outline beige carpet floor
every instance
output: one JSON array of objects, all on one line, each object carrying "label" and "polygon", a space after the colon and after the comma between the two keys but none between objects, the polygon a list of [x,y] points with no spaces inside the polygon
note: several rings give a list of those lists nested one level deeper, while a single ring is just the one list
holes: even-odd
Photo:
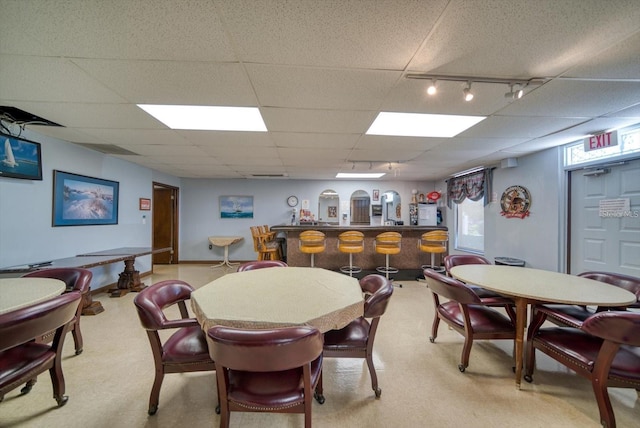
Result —
[{"label": "beige carpet floor", "polygon": [[[375,363],[383,396],[375,400],[365,362],[357,359],[326,359],[324,369],[325,405],[313,404],[313,425],[318,428],[353,427],[385,428],[454,427],[600,427],[597,407],[590,383],[543,355],[538,353],[538,366],[532,383],[522,382],[522,390],[516,390],[512,368],[512,341],[476,342],[473,347],[469,366],[463,374],[457,369],[464,339],[442,323],[435,344],[428,341],[434,312],[431,295],[423,282],[403,281],[403,288],[396,288],[387,312],[381,320],[375,345]],[[148,400],[154,374],[151,352],[146,334],[140,325],[133,303],[134,292],[116,299],[101,292],[93,297],[103,304],[105,311],[97,316],[82,316],[81,326],[84,337],[84,352],[76,357],[70,333],[65,342],[63,366],[69,400],[66,406],[58,409],[52,395],[49,375],[41,375],[29,395],[19,396],[19,388],[7,394],[0,406],[0,427],[190,427],[218,427],[220,418],[215,414],[216,394],[214,373],[174,374],[166,376],[161,391],[159,409],[155,416],[147,416]],[[143,278],[147,284],[173,278],[185,280],[197,288],[235,269],[223,268],[213,269],[206,265],[156,265],[153,275]],[[300,415],[231,413],[231,427],[302,427],[304,418]],[[609,389],[619,427],[639,427],[640,413],[636,391],[627,389]]]}]

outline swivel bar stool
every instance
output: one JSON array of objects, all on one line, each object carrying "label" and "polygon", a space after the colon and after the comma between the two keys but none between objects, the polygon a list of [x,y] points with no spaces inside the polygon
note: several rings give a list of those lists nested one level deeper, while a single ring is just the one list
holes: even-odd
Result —
[{"label": "swivel bar stool", "polygon": [[353,265],[353,254],[358,253],[362,253],[364,250],[364,233],[357,231],[345,231],[338,236],[338,249],[340,252],[349,254],[349,265],[340,267],[340,271],[343,273],[347,273],[352,277],[354,273],[358,273],[362,271],[361,267]]},{"label": "swivel bar stool", "polygon": [[445,267],[435,265],[435,254],[447,253],[448,232],[443,230],[435,230],[422,234],[422,235],[418,242],[418,247],[420,251],[431,254],[430,265],[425,264],[421,266],[421,270],[430,269],[440,273],[445,273]]},{"label": "swivel bar stool", "polygon": [[385,266],[376,267],[377,272],[384,273],[386,278],[389,279],[389,274],[394,274],[399,272],[398,269],[389,265],[389,256],[399,254],[401,249],[401,234],[397,232],[384,232],[377,235],[374,241],[374,247],[376,253],[385,255]]},{"label": "swivel bar stool", "polygon": [[325,234],[319,231],[313,230],[307,230],[300,233],[299,238],[299,248],[301,252],[311,254],[311,267],[314,267],[314,257],[316,253],[324,252],[325,248]]}]

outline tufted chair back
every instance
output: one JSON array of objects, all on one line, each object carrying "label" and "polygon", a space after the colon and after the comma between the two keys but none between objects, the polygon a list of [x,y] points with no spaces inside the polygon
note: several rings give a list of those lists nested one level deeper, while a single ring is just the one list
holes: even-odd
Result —
[{"label": "tufted chair back", "polygon": [[323,342],[322,335],[315,327],[303,326],[256,330],[249,330],[218,326],[214,326],[207,332],[211,357],[218,363],[217,379],[221,411],[220,428],[229,427],[230,411],[241,411],[291,413],[305,413],[305,427],[311,428],[311,418],[313,391],[320,378],[322,367],[322,352]]},{"label": "tufted chair back", "polygon": [[[150,396],[148,414],[153,415],[157,412],[160,390],[165,373],[177,373],[215,370],[216,366],[209,356],[205,335],[196,319],[189,316],[185,301],[190,299],[193,288],[188,283],[178,280],[166,280],[157,283],[140,291],[133,300],[142,326],[146,331],[151,346],[155,367],[155,377]],[[175,319],[169,319],[164,310],[174,305],[178,306],[181,318]],[[163,343],[157,331],[171,329],[176,331]]]}]

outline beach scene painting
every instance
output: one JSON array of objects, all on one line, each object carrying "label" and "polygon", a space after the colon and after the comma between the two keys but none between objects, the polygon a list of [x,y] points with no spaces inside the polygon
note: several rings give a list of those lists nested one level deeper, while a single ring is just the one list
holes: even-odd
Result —
[{"label": "beach scene painting", "polygon": [[220,214],[220,218],[234,218],[238,219],[243,218],[253,218],[253,196],[219,196]]},{"label": "beach scene painting", "polygon": [[118,189],[119,185],[117,182],[73,174],[60,171],[54,171],[54,205],[53,226],[97,225],[104,224],[117,224],[118,218]]}]

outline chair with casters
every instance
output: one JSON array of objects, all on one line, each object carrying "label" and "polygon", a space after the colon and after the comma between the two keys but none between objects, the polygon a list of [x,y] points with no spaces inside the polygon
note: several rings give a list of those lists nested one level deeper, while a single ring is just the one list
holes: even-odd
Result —
[{"label": "chair with casters", "polygon": [[313,392],[320,378],[322,369],[322,335],[316,328],[308,326],[298,326],[268,329],[250,330],[219,326],[211,327],[207,332],[211,356],[219,366],[216,373],[221,409],[220,428],[229,428],[230,412],[254,412],[299,413],[304,414],[305,428],[311,428]]},{"label": "chair with casters", "polygon": [[[338,358],[362,358],[366,360],[370,374],[372,388],[377,399],[381,396],[381,390],[378,385],[378,381],[373,360],[373,347],[380,318],[385,312],[393,292],[393,285],[389,280],[379,274],[371,274],[362,278],[359,282],[365,296],[364,315],[350,323],[342,329],[326,331],[324,337],[324,350],[323,354],[325,358],[333,357]],[[318,395],[322,398],[322,378],[317,389]]]},{"label": "chair with casters", "polygon": [[431,269],[441,273],[446,272],[444,267],[435,265],[435,254],[443,254],[447,252],[448,238],[448,232],[444,230],[435,230],[423,233],[418,241],[418,249],[423,252],[430,254],[430,264],[421,265],[422,270],[427,269]]},{"label": "chair with casters", "polygon": [[256,261],[251,261],[243,263],[238,266],[237,272],[241,272],[259,269],[277,267],[288,267],[287,263],[283,261],[279,260],[260,260]]},{"label": "chair with casters", "polygon": [[252,236],[254,246],[254,250],[257,254],[258,260],[281,260],[281,251],[279,243],[275,240],[272,239],[270,234],[264,234],[260,232],[260,226],[251,226],[250,229]]},{"label": "chair with casters", "polygon": [[[36,304],[14,310],[0,315],[0,402],[5,394],[22,384],[26,384],[21,390],[22,395],[26,394],[32,389],[38,375],[48,369],[53,387],[53,396],[59,407],[64,406],[69,398],[65,395],[65,381],[62,369],[62,350],[66,334],[72,328],[82,297],[80,293],[75,291],[66,293]],[[36,340],[54,330],[52,343],[43,343]]]},{"label": "chair with casters", "polygon": [[[516,319],[515,308],[513,300],[500,294],[473,284],[467,284],[481,300],[483,304],[496,307],[503,307],[514,324]],[[451,276],[450,271],[453,267],[460,265],[479,264],[491,265],[491,262],[484,257],[477,255],[471,255],[467,254],[461,255],[448,255],[444,257],[444,264],[447,276]]]},{"label": "chair with casters", "polygon": [[[596,313],[584,320],[579,328],[557,326],[541,328],[536,328],[533,336],[529,336],[526,359],[525,381],[531,382],[535,364],[535,350],[537,349],[582,376],[591,381],[599,411],[600,421],[603,427],[616,428],[615,416],[607,390],[608,387],[623,388],[633,388],[640,392],[640,313],[629,311],[607,311]],[[541,325],[545,321],[540,313],[531,322]]]},{"label": "chair with casters", "polygon": [[622,274],[605,272],[590,271],[581,273],[578,276],[610,284],[627,290],[636,295],[636,303],[622,308],[602,307],[598,307],[592,310],[584,306],[565,304],[546,304],[534,305],[532,311],[533,311],[532,318],[538,313],[543,313],[546,320],[558,325],[579,328],[585,320],[595,313],[610,310],[627,310],[627,308],[640,308],[640,278]]},{"label": "chair with casters", "polygon": [[[80,326],[80,321],[84,303],[87,301],[90,291],[90,285],[92,278],[92,273],[90,270],[81,268],[50,268],[27,273],[23,277],[51,278],[63,281],[66,285],[64,293],[75,292],[79,292],[82,298],[78,305],[76,316],[71,327],[71,331],[74,341],[76,355],[82,354],[83,348],[83,339]],[[40,340],[47,341],[53,340],[53,330],[50,334],[43,336]]]},{"label": "chair with casters", "polygon": [[364,233],[357,231],[346,231],[338,234],[338,249],[340,252],[349,254],[349,265],[340,267],[340,271],[343,273],[348,273],[351,277],[355,273],[361,273],[362,268],[353,264],[353,254],[362,253],[364,250]]},{"label": "chair with casters", "polygon": [[[165,373],[177,373],[207,371],[212,371],[216,369],[216,365],[210,357],[205,335],[196,319],[189,317],[185,301],[189,299],[194,288],[184,281],[176,280],[164,280],[144,289],[135,296],[134,301],[142,327],[146,330],[151,347],[155,366],[155,377],[149,400],[148,414],[153,415],[157,412],[161,387]],[[181,318],[175,319],[168,319],[164,310],[174,305],[178,306]],[[159,334],[160,330],[176,330],[166,340],[162,341]]]},{"label": "chair with casters", "polygon": [[325,234],[322,232],[314,230],[306,230],[301,232],[299,236],[299,250],[304,253],[310,254],[311,267],[315,267],[314,259],[314,255],[325,251]]},{"label": "chair with casters", "polygon": [[390,274],[398,273],[398,269],[390,266],[389,261],[390,255],[396,255],[400,253],[401,249],[401,234],[397,232],[384,232],[376,235],[374,242],[374,249],[376,253],[385,255],[385,266],[376,267],[376,271],[382,273],[388,280]]},{"label": "chair with casters", "polygon": [[[459,281],[429,269],[425,269],[424,274],[428,287],[432,293],[435,309],[435,315],[432,327],[432,333],[429,339],[433,344],[436,339],[440,320],[444,321],[456,331],[465,337],[465,341],[461,357],[461,361],[458,367],[461,373],[468,367],[471,348],[474,340],[496,340],[500,339],[515,340],[515,325],[510,319],[498,311],[483,304],[481,300],[469,286]],[[441,301],[441,296],[449,300],[445,302]]]}]

